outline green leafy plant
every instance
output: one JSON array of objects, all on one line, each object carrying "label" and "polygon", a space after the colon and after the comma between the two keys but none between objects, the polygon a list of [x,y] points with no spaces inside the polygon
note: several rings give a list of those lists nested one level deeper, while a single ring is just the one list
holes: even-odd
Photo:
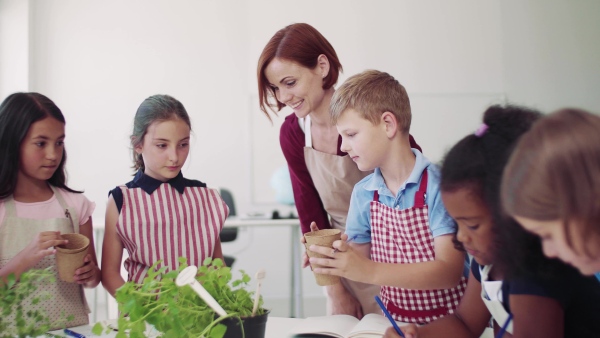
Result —
[{"label": "green leafy plant", "polygon": [[[116,338],[135,337],[145,337],[150,334],[147,324],[153,329],[161,333],[161,337],[201,337],[220,338],[224,336],[227,327],[221,322],[228,318],[235,318],[239,321],[251,316],[253,307],[253,293],[246,290],[251,278],[241,269],[241,278],[232,281],[232,273],[230,268],[225,266],[221,259],[215,259],[207,258],[199,268],[196,278],[203,286],[227,312],[227,316],[218,317],[212,309],[188,286],[178,287],[175,282],[179,272],[188,266],[186,258],[179,258],[180,265],[177,270],[166,272],[166,267],[156,270],[157,265],[161,262],[155,263],[149,270],[145,279],[139,284],[128,282],[117,290],[116,299],[119,304],[120,315],[118,321],[119,332]],[[97,324],[92,331],[96,334],[100,334],[104,328],[101,324]],[[262,307],[262,297],[259,301],[259,308],[256,315],[263,315],[265,311]]]},{"label": "green leafy plant", "polygon": [[[51,294],[43,293],[34,297],[30,297],[37,289],[41,283],[47,283],[55,281],[52,271],[49,268],[45,269],[32,269],[22,273],[18,282],[14,274],[10,274],[4,282],[0,281],[0,307],[1,311],[0,322],[0,331],[1,337],[17,337],[38,336],[43,334],[49,330],[51,326],[50,318],[42,310],[26,310],[28,304],[36,305],[42,301],[51,298]],[[9,319],[10,314],[14,314],[14,317]]]}]

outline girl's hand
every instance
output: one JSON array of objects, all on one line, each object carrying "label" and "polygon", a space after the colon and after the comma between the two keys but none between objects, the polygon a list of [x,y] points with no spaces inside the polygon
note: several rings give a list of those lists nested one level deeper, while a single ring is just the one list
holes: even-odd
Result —
[{"label": "girl's hand", "polygon": [[25,248],[18,254],[25,270],[29,270],[45,257],[56,253],[56,249],[53,247],[68,243],[68,241],[62,238],[59,231],[47,231],[38,233],[26,248]]},{"label": "girl's hand", "polygon": [[[302,257],[302,268],[307,268],[305,267],[309,266],[309,258],[305,250]],[[319,229],[315,222],[311,222],[310,227],[311,231],[315,231],[319,230]],[[305,247],[306,241],[304,236],[301,236],[301,241],[302,247],[306,248]]]},{"label": "girl's hand", "polygon": [[[418,338],[418,330],[417,326],[413,324],[408,324],[410,325],[400,327],[401,330],[406,338]],[[401,336],[397,333],[393,327],[389,327],[385,332],[383,338],[401,338]]]},{"label": "girl's hand", "polygon": [[85,285],[89,284],[93,284],[100,280],[100,270],[92,258],[92,255],[88,253],[84,258],[84,265],[76,270],[74,277],[76,283]]}]

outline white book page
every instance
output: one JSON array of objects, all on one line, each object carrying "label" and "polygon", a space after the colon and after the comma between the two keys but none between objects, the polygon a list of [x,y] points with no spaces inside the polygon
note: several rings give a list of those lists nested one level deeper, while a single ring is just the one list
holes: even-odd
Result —
[{"label": "white book page", "polygon": [[335,315],[333,316],[309,317],[304,320],[298,325],[291,329],[290,334],[316,333],[329,335],[333,337],[345,338],[348,337],[353,328],[357,325],[358,319],[349,315]]},{"label": "white book page", "polygon": [[390,322],[387,318],[382,315],[376,314],[371,313],[364,316],[362,320],[352,329],[347,338],[357,338],[378,337],[382,337],[386,329],[391,326]]}]

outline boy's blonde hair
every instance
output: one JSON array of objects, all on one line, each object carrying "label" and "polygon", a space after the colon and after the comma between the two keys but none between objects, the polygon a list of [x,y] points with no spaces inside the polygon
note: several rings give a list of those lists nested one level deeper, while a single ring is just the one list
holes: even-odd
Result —
[{"label": "boy's blonde hair", "polygon": [[401,131],[408,134],[411,122],[411,113],[410,102],[405,88],[392,76],[387,73],[374,70],[368,70],[350,77],[334,93],[330,106],[330,113],[332,121],[335,125],[342,114],[349,109],[354,109],[364,118],[370,121],[374,124],[378,124],[382,114],[387,111],[393,113],[396,118]]}]

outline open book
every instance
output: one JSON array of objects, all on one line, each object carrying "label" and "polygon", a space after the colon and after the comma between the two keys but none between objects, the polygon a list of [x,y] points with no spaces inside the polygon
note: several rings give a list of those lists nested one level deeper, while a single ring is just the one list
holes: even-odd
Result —
[{"label": "open book", "polygon": [[[290,334],[294,337],[325,337],[348,338],[379,338],[383,336],[387,328],[391,326],[390,321],[382,315],[378,314],[367,314],[361,320],[349,315],[338,315],[315,317],[309,317],[305,319],[298,325],[292,328]],[[400,325],[406,325],[406,323],[396,322]]]}]

